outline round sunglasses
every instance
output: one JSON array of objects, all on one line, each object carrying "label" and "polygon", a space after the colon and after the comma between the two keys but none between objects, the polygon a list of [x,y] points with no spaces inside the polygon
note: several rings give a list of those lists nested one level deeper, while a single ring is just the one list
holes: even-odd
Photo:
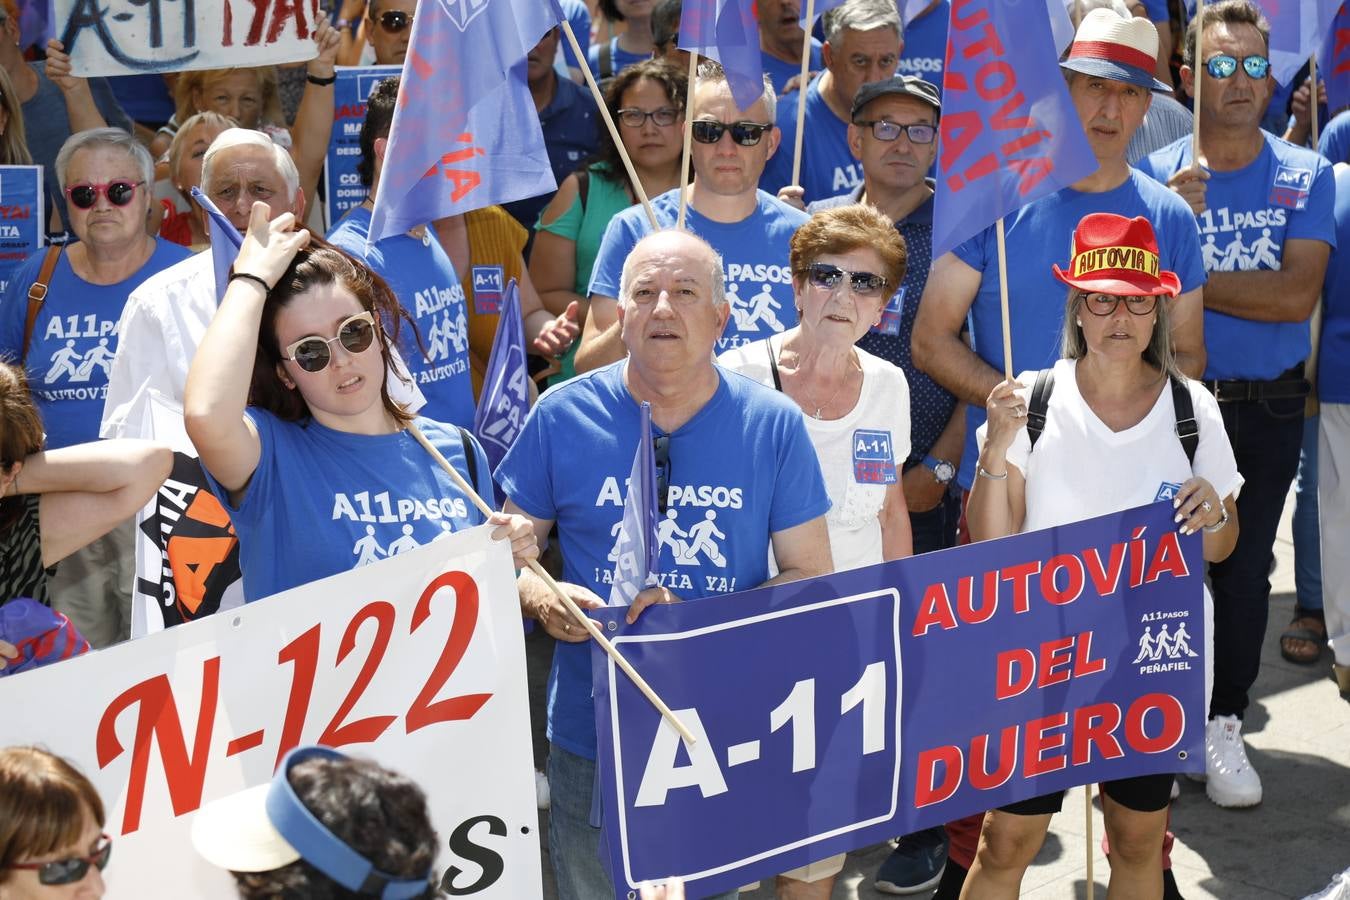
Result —
[{"label": "round sunglasses", "polygon": [[1157,295],[1131,296],[1124,296],[1099,293],[1091,293],[1084,296],[1084,307],[1092,314],[1098,316],[1108,316],[1114,314],[1123,300],[1127,309],[1132,315],[1146,315],[1152,312],[1157,305]]},{"label": "round sunglasses", "polygon": [[411,26],[414,17],[403,11],[389,10],[381,14],[377,20],[380,27],[385,31],[391,34],[398,34]]},{"label": "round sunglasses", "polygon": [[85,857],[77,857],[42,863],[14,863],[6,868],[18,870],[36,871],[40,885],[53,886],[77,883],[85,878],[92,865],[100,871],[104,870],[109,862],[112,846],[110,837],[104,833],[100,837],[101,843],[93,853]]},{"label": "round sunglasses", "polygon": [[375,331],[373,314],[368,310],[348,318],[342,322],[335,337],[327,339],[317,336],[307,336],[287,346],[283,357],[294,362],[306,372],[315,373],[323,371],[330,363],[332,356],[331,345],[338,341],[349,353],[358,354],[369,349],[373,343]]},{"label": "round sunglasses", "polygon": [[743,146],[754,146],[760,142],[765,132],[774,127],[772,124],[764,124],[744,121],[733,123],[726,123],[708,120],[696,120],[692,125],[692,138],[702,144],[717,144],[721,139],[723,134],[730,130],[732,140],[737,144]]},{"label": "round sunglasses", "polygon": [[835,290],[847,277],[852,293],[856,296],[870,298],[878,297],[887,288],[887,280],[884,276],[868,272],[850,272],[832,264],[812,263],[806,269],[809,283],[825,290]]},{"label": "round sunglasses", "polygon": [[80,209],[85,210],[91,209],[96,203],[99,195],[104,195],[114,206],[123,207],[131,202],[137,188],[146,183],[142,181],[116,180],[108,183],[96,184],[80,184],[70,185],[65,188],[65,193],[70,203]]},{"label": "round sunglasses", "polygon": [[[1240,61],[1234,56],[1226,54],[1220,54],[1212,57],[1206,62],[1206,68],[1210,75],[1216,79],[1222,80],[1233,76],[1236,72]],[[1251,79],[1260,80],[1266,78],[1270,67],[1270,61],[1266,56],[1254,54],[1244,57],[1240,62],[1243,70]]]}]

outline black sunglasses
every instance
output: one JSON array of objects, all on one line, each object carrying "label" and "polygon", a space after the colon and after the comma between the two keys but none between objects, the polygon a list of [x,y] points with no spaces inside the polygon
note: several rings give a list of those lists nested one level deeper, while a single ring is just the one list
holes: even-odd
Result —
[{"label": "black sunglasses", "polygon": [[670,441],[669,435],[658,435],[653,438],[653,452],[657,476],[657,488],[658,510],[660,514],[664,515],[667,508],[667,495],[669,491],[671,464],[669,447]]},{"label": "black sunglasses", "polygon": [[1090,293],[1085,295],[1083,304],[1090,313],[1097,316],[1108,316],[1114,314],[1123,300],[1128,311],[1135,315],[1146,315],[1152,312],[1157,305],[1157,295],[1129,296],[1124,296],[1101,293]]},{"label": "black sunglasses", "polygon": [[[1236,73],[1240,61],[1234,56],[1226,54],[1219,54],[1209,59],[1206,63],[1206,67],[1210,75],[1216,79],[1222,80],[1230,77]],[[1250,78],[1257,80],[1265,79],[1270,69],[1270,61],[1265,55],[1253,54],[1241,59],[1241,67]]]},{"label": "black sunglasses", "polygon": [[333,342],[340,342],[345,349],[354,354],[364,352],[372,345],[374,336],[374,319],[371,311],[364,311],[343,321],[335,337],[327,339],[317,336],[308,336],[289,345],[286,349],[285,358],[295,362],[304,371],[312,373],[320,372],[328,366],[332,356],[330,347]]},{"label": "black sunglasses", "polygon": [[91,865],[101,871],[105,869],[109,861],[111,852],[111,838],[103,833],[100,837],[101,843],[92,854],[86,857],[78,857],[42,863],[12,863],[8,868],[18,870],[36,871],[40,885],[53,886],[77,883],[85,877]]},{"label": "black sunglasses", "polygon": [[146,182],[140,181],[117,180],[103,184],[81,184],[66,186],[65,193],[70,202],[79,209],[86,210],[93,208],[100,194],[104,195],[114,206],[123,207],[130,203],[134,196],[136,189]]},{"label": "black sunglasses", "polygon": [[883,276],[868,272],[849,272],[831,264],[819,263],[812,263],[807,268],[806,272],[810,283],[822,289],[833,290],[847,277],[852,291],[855,295],[863,297],[875,297],[882,293],[887,285],[887,279]]},{"label": "black sunglasses", "polygon": [[706,144],[717,144],[721,139],[723,134],[730,130],[733,142],[742,146],[753,146],[758,144],[767,130],[771,129],[774,125],[749,122],[723,123],[718,121],[696,120],[692,125],[692,136],[694,140]]},{"label": "black sunglasses", "polygon": [[390,10],[384,12],[379,16],[378,23],[382,29],[391,34],[398,34],[411,26],[414,17],[403,11]]},{"label": "black sunglasses", "polygon": [[887,142],[896,141],[902,132],[906,134],[911,143],[926,145],[933,142],[937,134],[936,126],[925,123],[903,124],[882,120],[865,120],[854,122],[859,126],[870,126],[872,134],[876,139]]}]

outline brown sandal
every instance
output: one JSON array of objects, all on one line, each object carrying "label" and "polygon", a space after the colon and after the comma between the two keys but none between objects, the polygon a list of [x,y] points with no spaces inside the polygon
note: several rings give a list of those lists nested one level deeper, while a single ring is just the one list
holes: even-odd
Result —
[{"label": "brown sandal", "polygon": [[1314,616],[1298,614],[1280,636],[1280,648],[1282,657],[1291,662],[1302,665],[1315,664],[1320,657],[1322,647],[1326,641],[1326,632],[1324,620]]}]

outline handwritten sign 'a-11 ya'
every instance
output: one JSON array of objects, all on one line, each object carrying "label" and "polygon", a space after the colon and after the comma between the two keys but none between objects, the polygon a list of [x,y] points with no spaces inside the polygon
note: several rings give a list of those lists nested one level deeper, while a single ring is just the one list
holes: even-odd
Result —
[{"label": "handwritten sign 'a-11 ya'", "polygon": [[72,59],[73,73],[86,77],[274,64],[310,60],[318,53],[312,37],[320,10],[317,0],[54,0],[56,32]]}]

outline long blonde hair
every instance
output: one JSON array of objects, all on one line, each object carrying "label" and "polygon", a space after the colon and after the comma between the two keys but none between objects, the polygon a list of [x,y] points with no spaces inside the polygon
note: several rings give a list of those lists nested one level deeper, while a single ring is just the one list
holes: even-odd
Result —
[{"label": "long blonde hair", "polygon": [[193,99],[198,90],[205,94],[207,85],[213,81],[229,75],[238,70],[250,71],[257,74],[261,97],[258,128],[265,124],[284,127],[286,122],[280,99],[276,70],[271,66],[258,66],[186,71],[179,74],[174,90],[175,117],[180,126],[196,113],[203,111],[196,108]]},{"label": "long blonde hair", "polygon": [[32,158],[27,146],[22,109],[17,97],[12,81],[6,71],[0,66],[0,104],[7,115],[7,123],[0,137],[0,164],[11,165],[32,165]]}]

